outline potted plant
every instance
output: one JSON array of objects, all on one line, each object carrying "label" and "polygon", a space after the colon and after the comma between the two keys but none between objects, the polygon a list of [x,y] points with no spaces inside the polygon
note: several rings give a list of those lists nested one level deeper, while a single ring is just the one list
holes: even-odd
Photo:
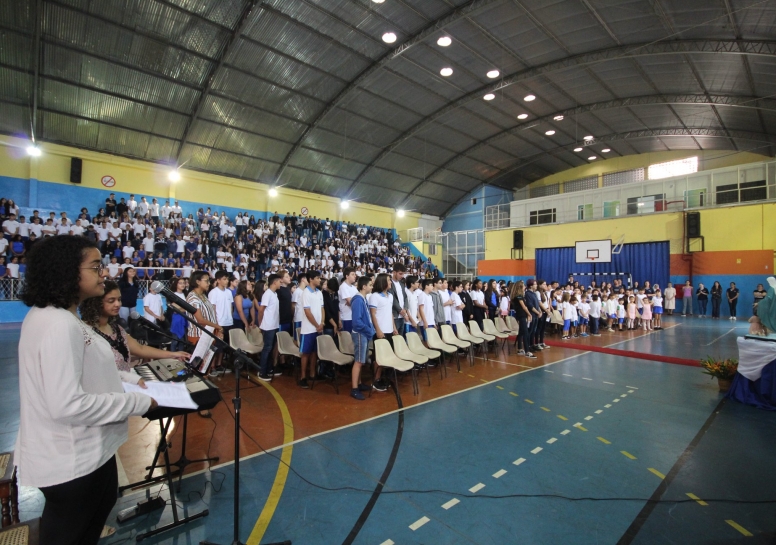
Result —
[{"label": "potted plant", "polygon": [[732,380],[737,371],[738,365],[738,360],[729,358],[722,360],[709,356],[700,360],[700,364],[704,372],[712,377],[716,377],[718,382],[720,392],[727,392],[731,386]]}]

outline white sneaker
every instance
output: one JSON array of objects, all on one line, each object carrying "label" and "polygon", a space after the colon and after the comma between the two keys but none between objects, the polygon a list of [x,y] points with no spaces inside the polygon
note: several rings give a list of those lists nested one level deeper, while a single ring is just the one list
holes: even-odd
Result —
[{"label": "white sneaker", "polygon": [[736,317],[732,317],[733,322],[734,321],[737,321],[737,318]]}]

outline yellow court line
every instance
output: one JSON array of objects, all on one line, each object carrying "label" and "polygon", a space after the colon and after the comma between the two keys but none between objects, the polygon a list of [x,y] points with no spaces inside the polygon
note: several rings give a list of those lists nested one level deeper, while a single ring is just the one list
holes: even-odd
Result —
[{"label": "yellow court line", "polygon": [[534,404],[534,402],[533,401],[529,399],[525,399],[524,401],[530,404]]},{"label": "yellow court line", "polygon": [[568,418],[564,416],[560,415],[555,415],[560,419],[566,421],[568,420]]},{"label": "yellow court line", "polygon": [[517,397],[518,397],[518,394],[514,393],[515,392],[510,392],[509,391],[510,395]]},{"label": "yellow court line", "polygon": [[732,520],[725,520],[727,521],[724,521],[737,530],[743,535],[747,537],[751,537],[754,535],[751,533],[743,527],[734,521]]},{"label": "yellow court line", "polygon": [[611,442],[599,436],[597,439],[607,445],[611,444]]},{"label": "yellow court line", "polygon": [[293,423],[288,408],[280,394],[268,383],[261,381],[256,381],[262,386],[266,388],[274,398],[280,410],[284,428],[284,434],[283,443],[287,445],[282,449],[281,458],[273,484],[263,508],[245,545],[259,545],[279,503],[286,483],[292,456],[294,436]]},{"label": "yellow court line", "polygon": [[700,505],[704,506],[708,506],[708,503],[700,499],[699,497],[692,493],[686,493],[686,495],[690,498],[694,500]]},{"label": "yellow court line", "polygon": [[582,431],[589,431],[581,425],[575,425],[574,427]]},{"label": "yellow court line", "polygon": [[468,374],[466,375],[472,378],[475,378],[475,376],[471,374]]},{"label": "yellow court line", "polygon": [[498,389],[503,390],[504,388],[505,387],[498,385],[500,386],[497,386]]},{"label": "yellow court line", "polygon": [[550,409],[549,409],[545,407],[540,407],[543,411],[550,412],[551,412]]},{"label": "yellow court line", "polygon": [[632,460],[638,459],[627,451],[620,451],[623,455]]},{"label": "yellow court line", "polygon": [[483,378],[479,379],[484,383],[488,383],[489,381],[485,379],[481,379]]},{"label": "yellow court line", "polygon": [[648,470],[649,471],[661,479],[665,479],[665,475],[653,468],[647,468]]}]

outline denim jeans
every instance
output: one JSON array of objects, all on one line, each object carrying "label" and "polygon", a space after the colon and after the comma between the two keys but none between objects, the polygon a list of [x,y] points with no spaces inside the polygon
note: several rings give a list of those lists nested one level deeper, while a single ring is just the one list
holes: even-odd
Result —
[{"label": "denim jeans", "polygon": [[698,301],[699,309],[699,314],[703,316],[705,316],[706,315],[708,299],[704,300],[699,299]]},{"label": "denim jeans", "polygon": [[263,376],[269,374],[270,368],[269,358],[275,343],[275,339],[278,329],[271,330],[262,330],[263,340],[264,345],[261,353],[260,366],[260,372]]},{"label": "denim jeans", "polygon": [[712,317],[714,317],[719,318],[720,314],[720,308],[721,298],[714,298],[713,296],[712,301]]},{"label": "denim jeans", "polygon": [[683,301],[683,309],[682,314],[684,315],[688,315],[686,314],[692,315],[692,298],[690,297],[686,297],[682,299]]}]

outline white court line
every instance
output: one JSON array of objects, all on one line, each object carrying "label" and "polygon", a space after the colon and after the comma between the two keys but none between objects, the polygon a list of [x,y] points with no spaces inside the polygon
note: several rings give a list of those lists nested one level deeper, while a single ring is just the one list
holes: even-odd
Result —
[{"label": "white court line", "polygon": [[382,545],[395,545],[393,541],[390,539],[389,539],[379,544]]},{"label": "white court line", "polygon": [[519,466],[520,465],[526,461],[526,459],[524,458],[519,458],[513,462],[513,465]]},{"label": "white court line", "polygon": [[709,346],[713,344],[725,336],[732,332],[736,330],[736,328],[732,328],[725,333],[715,338],[715,339],[708,343],[703,346]]},{"label": "white court line", "polygon": [[544,372],[550,373],[554,373],[554,371],[548,370],[544,370]]},{"label": "white court line", "polygon": [[618,398],[616,399],[615,400],[614,398],[613,403],[616,403],[620,401],[620,399]]},{"label": "white court line", "polygon": [[583,377],[581,378],[584,380],[592,381],[594,379]]},{"label": "white court line", "polygon": [[611,408],[612,406],[611,404],[607,404],[603,407],[607,408]]},{"label": "white court line", "polygon": [[628,394],[623,394],[619,397],[623,398],[627,397]]},{"label": "white court line", "polygon": [[595,414],[600,414],[604,411],[600,409],[598,410],[597,411],[596,409]]},{"label": "white court line", "polygon": [[548,440],[547,441],[548,444],[552,444],[557,441],[557,438],[553,438],[555,437],[552,438]]},{"label": "white court line", "polygon": [[486,486],[482,483],[478,483],[478,484],[470,488],[469,491],[474,494]]},{"label": "white court line", "polygon": [[604,384],[615,385],[615,383],[604,381],[603,382]]},{"label": "white court line", "polygon": [[441,506],[443,509],[448,510],[456,505],[461,502],[457,498],[453,498]]},{"label": "white court line", "polygon": [[565,374],[564,372],[563,376],[573,377],[573,375],[569,374]]},{"label": "white court line", "polygon": [[543,448],[541,447],[537,447],[532,450],[531,451],[532,454],[537,454],[543,450]]},{"label": "white court line", "polygon": [[497,479],[506,474],[507,472],[506,470],[502,469],[492,475],[492,477],[497,478]]},{"label": "white court line", "polygon": [[636,390],[640,389],[639,388],[631,386],[626,385],[626,388],[630,388]]},{"label": "white court line", "polygon": [[593,418],[593,416],[587,416],[583,419],[587,421],[594,419]]},{"label": "white court line", "polygon": [[567,429],[561,432],[559,433],[562,435],[566,435],[570,433],[570,430]]},{"label": "white court line", "polygon": [[419,519],[408,527],[414,531],[418,529],[430,521],[429,517],[424,516],[423,517]]},{"label": "white court line", "polygon": [[628,393],[634,393],[634,390],[629,390]]}]

